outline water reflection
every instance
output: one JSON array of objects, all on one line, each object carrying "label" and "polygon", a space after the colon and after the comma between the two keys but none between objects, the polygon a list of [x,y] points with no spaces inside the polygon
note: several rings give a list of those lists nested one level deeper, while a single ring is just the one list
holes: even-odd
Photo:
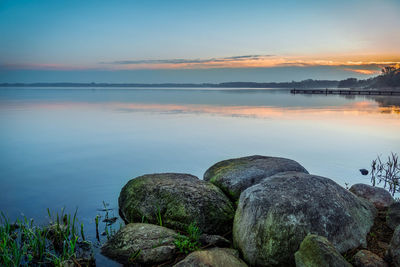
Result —
[{"label": "water reflection", "polygon": [[[216,162],[224,159],[255,154],[278,156],[295,159],[307,168],[309,172],[329,177],[341,184],[348,183],[369,182],[368,178],[361,175],[357,169],[367,168],[376,155],[400,151],[400,130],[399,107],[400,97],[352,96],[292,95],[286,90],[161,90],[157,89],[133,90],[73,90],[1,89],[0,94],[0,186],[3,190],[0,196],[0,208],[14,218],[21,213],[40,220],[47,209],[58,210],[64,206],[72,210],[77,206],[88,230],[94,230],[94,217],[103,200],[110,203],[113,208],[118,208],[117,200],[121,188],[130,178],[151,172],[186,172],[201,177],[206,169]],[[96,233],[89,232],[93,239]]]}]

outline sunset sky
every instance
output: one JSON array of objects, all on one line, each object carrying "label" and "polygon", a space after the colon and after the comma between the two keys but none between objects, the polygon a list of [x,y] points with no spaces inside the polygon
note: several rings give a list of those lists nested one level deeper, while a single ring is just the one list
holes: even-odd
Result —
[{"label": "sunset sky", "polygon": [[74,1],[44,0],[40,1],[0,0],[0,82],[136,82],[140,83],[253,81],[260,82],[301,80],[309,78],[322,79],[367,78],[377,74],[382,66],[400,64],[400,0],[276,1],[128,1]]}]

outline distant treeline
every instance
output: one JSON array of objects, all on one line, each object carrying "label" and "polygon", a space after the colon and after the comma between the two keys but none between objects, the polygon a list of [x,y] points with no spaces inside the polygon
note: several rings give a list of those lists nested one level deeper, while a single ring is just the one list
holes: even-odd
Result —
[{"label": "distant treeline", "polygon": [[339,88],[381,88],[379,89],[386,88],[396,88],[400,89],[400,68],[394,67],[388,66],[390,67],[383,67],[381,75],[372,78],[361,80],[354,78],[350,78],[339,82],[338,85]]},{"label": "distant treeline", "polygon": [[160,87],[165,88],[169,87],[182,88],[188,87],[195,88],[228,88],[314,88],[337,87],[339,81],[323,80],[315,80],[309,79],[304,81],[296,82],[295,81],[289,82],[258,83],[256,82],[236,82],[214,83],[203,83],[199,84],[189,83],[165,83],[153,84],[131,83],[61,83],[4,83],[0,84],[1,87],[121,87],[125,88],[132,87],[142,87],[146,88],[155,87]]},{"label": "distant treeline", "polygon": [[142,87],[146,88],[155,87],[167,88],[168,87],[183,88],[187,87],[196,88],[272,88],[353,88],[395,88],[400,89],[400,68],[394,67],[386,67],[382,69],[382,74],[372,78],[360,80],[353,78],[349,78],[341,81],[331,80],[317,80],[309,79],[297,82],[296,81],[288,82],[271,82],[267,83],[249,82],[235,82],[213,83],[203,83],[199,84],[191,83],[162,83],[154,84],[132,83],[64,83],[66,82],[58,83],[4,83],[0,84],[0,87],[121,87],[125,88],[132,87]]}]

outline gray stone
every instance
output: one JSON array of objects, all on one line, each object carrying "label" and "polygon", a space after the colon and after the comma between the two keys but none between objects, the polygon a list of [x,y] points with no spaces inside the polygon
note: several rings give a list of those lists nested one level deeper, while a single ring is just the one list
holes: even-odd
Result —
[{"label": "gray stone", "polygon": [[400,226],[400,202],[396,202],[389,206],[387,214],[387,224],[393,231],[399,224]]},{"label": "gray stone", "polygon": [[388,267],[388,264],[381,258],[377,255],[367,250],[360,250],[355,254],[353,258],[353,262],[355,267]]},{"label": "gray stone", "polygon": [[239,258],[239,254],[236,250],[232,249],[222,248],[213,248],[213,249],[197,251],[190,253],[185,259],[173,266],[176,267],[245,267],[248,265]]},{"label": "gray stone", "polygon": [[284,158],[254,155],[246,157],[225,160],[217,163],[210,167],[204,174],[204,180],[209,181],[223,190],[229,197],[235,201],[239,198],[242,191],[253,185],[258,183],[265,178],[281,172],[294,171],[308,173],[307,170],[295,161]]},{"label": "gray stone", "polygon": [[352,265],[345,260],[345,259],[325,237],[310,234],[301,242],[300,248],[295,254],[296,267],[351,267]]},{"label": "gray stone", "polygon": [[195,222],[203,233],[214,234],[224,234],[231,231],[234,214],[234,210],[231,202],[219,188],[208,182],[199,179],[193,175],[172,173],[164,173],[162,174],[150,174],[138,177],[129,181],[122,189],[119,198],[119,202],[120,214],[125,222],[146,222],[158,224],[161,217],[162,225],[170,228],[185,231],[188,225]]},{"label": "gray stone", "polygon": [[341,253],[357,247],[366,245],[366,237],[372,225],[377,212],[372,204],[365,200],[357,197],[328,178],[296,172],[286,172],[277,174],[265,179],[260,183],[249,188],[242,192],[236,212],[234,221],[233,234],[234,243],[242,253],[245,259],[250,265],[269,266],[294,266],[294,254],[307,234],[311,233],[326,237],[337,249]]},{"label": "gray stone", "polygon": [[388,254],[390,255],[392,262],[393,266],[398,267],[400,267],[400,226],[397,226],[393,234],[389,247]]},{"label": "gray stone", "polygon": [[[102,254],[119,262],[122,264],[131,264],[135,263],[150,264],[155,264],[164,262],[175,258],[178,252],[174,244],[175,238],[178,234],[178,233],[170,229],[156,225],[140,223],[132,223],[123,227],[104,244],[101,249]],[[133,255],[137,255],[136,259]]]},{"label": "gray stone", "polygon": [[391,195],[388,191],[382,188],[378,187],[371,186],[366,184],[353,184],[355,185],[351,186],[349,190],[353,193],[358,196],[366,199],[372,203],[377,209],[384,209],[389,207],[394,201],[393,197]]}]

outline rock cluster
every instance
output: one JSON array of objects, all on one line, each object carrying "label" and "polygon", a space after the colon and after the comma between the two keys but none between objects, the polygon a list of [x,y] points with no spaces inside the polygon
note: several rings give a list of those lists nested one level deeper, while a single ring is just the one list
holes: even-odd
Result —
[{"label": "rock cluster", "polygon": [[[305,168],[295,161],[283,158],[259,156],[251,156],[218,162],[206,171],[203,181],[192,175],[173,173],[149,174],[132,179],[122,188],[119,198],[120,215],[127,224],[104,244],[101,250],[103,254],[124,264],[181,266],[352,266],[342,254],[351,251],[360,250],[350,260],[356,266],[386,266],[387,262],[371,252],[359,248],[367,248],[367,237],[374,222],[378,208],[381,212],[389,207],[388,219],[394,228],[399,224],[397,203],[382,190],[364,185],[354,185],[350,191],[343,188],[329,178],[309,174]],[[394,235],[385,260],[400,267],[400,225]],[[182,250],[182,235],[188,235],[187,240],[192,240],[196,245],[193,252]],[[201,233],[194,237],[189,229],[195,224]]]}]

